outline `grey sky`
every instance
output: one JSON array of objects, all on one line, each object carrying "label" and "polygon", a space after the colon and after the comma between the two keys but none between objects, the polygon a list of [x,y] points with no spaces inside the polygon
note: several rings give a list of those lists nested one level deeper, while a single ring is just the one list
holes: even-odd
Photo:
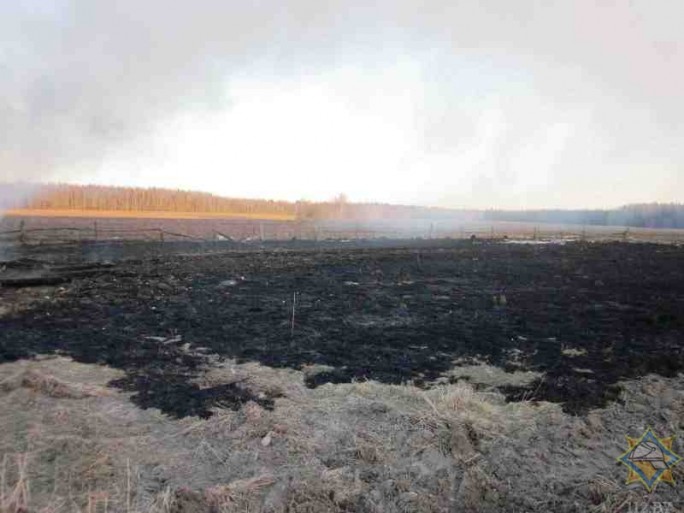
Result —
[{"label": "grey sky", "polygon": [[228,195],[323,199],[344,191],[353,199],[470,207],[607,207],[637,201],[681,201],[684,196],[684,35],[684,3],[677,1],[374,1],[198,1],[194,2],[63,0],[0,0],[0,179],[56,180],[192,188]]}]

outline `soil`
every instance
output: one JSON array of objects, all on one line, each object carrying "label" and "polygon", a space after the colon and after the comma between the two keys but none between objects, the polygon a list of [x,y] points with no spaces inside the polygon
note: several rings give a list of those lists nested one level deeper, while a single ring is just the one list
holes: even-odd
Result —
[{"label": "soil", "polygon": [[274,394],[254,395],[238,383],[202,388],[192,380],[217,357],[299,369],[315,365],[327,370],[307,375],[307,386],[372,379],[385,383],[412,382],[423,387],[433,387],[454,366],[482,362],[511,371],[536,371],[543,376],[529,385],[501,387],[510,400],[532,399],[559,402],[567,413],[582,413],[618,398],[618,381],[652,373],[668,377],[684,370],[684,246],[620,243],[581,243],[533,245],[473,241],[426,241],[401,247],[317,245],[239,249],[212,254],[184,255],[151,251],[139,259],[126,259],[102,266],[83,266],[82,261],[56,266],[38,260],[22,260],[5,270],[16,283],[22,274],[65,278],[60,285],[48,287],[24,309],[8,309],[22,290],[32,290],[0,287],[0,363],[52,352],[68,355],[80,362],[106,364],[125,371],[126,377],[111,383],[134,392],[133,401],[143,407],[156,407],[173,416],[209,416],[214,405],[236,408],[250,400],[271,409]]}]

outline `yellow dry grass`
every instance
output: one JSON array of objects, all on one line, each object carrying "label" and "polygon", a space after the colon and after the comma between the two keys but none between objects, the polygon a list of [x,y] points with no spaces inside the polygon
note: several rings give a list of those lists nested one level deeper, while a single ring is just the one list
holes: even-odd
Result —
[{"label": "yellow dry grass", "polygon": [[[622,469],[615,466],[615,455],[619,453],[630,418],[642,423],[644,413],[633,418],[621,403],[577,419],[564,414],[558,405],[530,402],[509,403],[496,391],[477,390],[462,381],[423,390],[411,385],[390,385],[369,381],[305,388],[302,370],[268,368],[255,363],[220,362],[194,380],[201,388],[239,382],[255,395],[279,392],[274,411],[250,401],[237,411],[217,407],[211,419],[172,419],[155,410],[138,410],[122,392],[107,389],[106,382],[123,374],[107,367],[77,363],[62,357],[0,364],[0,513],[38,512],[53,513],[159,513],[330,512],[357,511],[385,513],[460,511],[561,511],[556,506],[573,502],[597,513],[622,510],[629,503],[638,503],[639,494],[622,486]],[[645,406],[655,397],[672,396],[670,408],[657,413],[668,418],[669,433],[684,420],[684,399],[680,381],[653,377],[631,385],[631,396]]]}]

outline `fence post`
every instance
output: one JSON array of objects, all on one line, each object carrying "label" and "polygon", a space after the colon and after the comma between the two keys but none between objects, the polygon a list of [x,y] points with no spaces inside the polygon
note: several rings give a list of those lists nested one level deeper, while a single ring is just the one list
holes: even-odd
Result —
[{"label": "fence post", "polygon": [[19,229],[20,233],[19,236],[19,240],[20,244],[24,244],[26,239],[25,230],[25,221],[22,219],[20,222]]},{"label": "fence post", "polygon": [[164,243],[164,231],[161,229],[159,229],[160,242]]}]

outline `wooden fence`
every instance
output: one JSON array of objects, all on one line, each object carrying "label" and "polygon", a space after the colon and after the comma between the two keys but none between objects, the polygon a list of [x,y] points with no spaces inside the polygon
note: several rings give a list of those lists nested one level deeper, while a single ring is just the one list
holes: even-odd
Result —
[{"label": "wooden fence", "polygon": [[596,226],[578,227],[562,227],[550,225],[530,225],[503,223],[494,225],[472,224],[440,226],[437,222],[420,227],[408,229],[392,228],[374,228],[352,223],[336,226],[327,226],[322,224],[289,222],[277,223],[263,223],[255,221],[245,225],[236,223],[233,228],[218,230],[208,226],[195,235],[161,227],[134,228],[130,227],[109,227],[95,221],[89,226],[30,226],[22,219],[16,228],[0,231],[0,242],[16,244],[38,244],[98,241],[122,241],[135,240],[164,242],[181,240],[198,241],[234,240],[238,241],[271,240],[350,240],[388,238],[393,239],[409,239],[413,238],[430,239],[446,238],[457,239],[490,239],[544,243],[544,242],[582,240],[675,242],[684,242],[684,230],[666,230]]}]

